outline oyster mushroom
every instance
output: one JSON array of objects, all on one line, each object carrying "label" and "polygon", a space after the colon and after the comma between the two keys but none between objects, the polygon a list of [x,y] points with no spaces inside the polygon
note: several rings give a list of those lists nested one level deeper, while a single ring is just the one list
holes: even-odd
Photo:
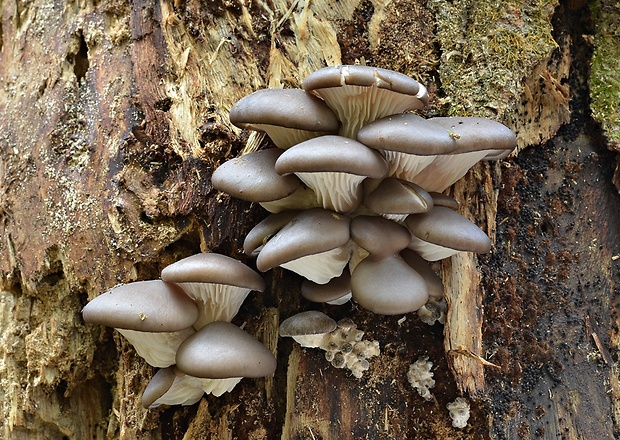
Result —
[{"label": "oyster mushroom", "polygon": [[137,353],[153,366],[164,368],[173,364],[178,346],[188,337],[195,333],[192,325],[198,320],[198,308],[192,299],[178,286],[158,280],[133,282],[116,287],[90,301],[82,310],[84,322],[114,327],[135,347]]}]

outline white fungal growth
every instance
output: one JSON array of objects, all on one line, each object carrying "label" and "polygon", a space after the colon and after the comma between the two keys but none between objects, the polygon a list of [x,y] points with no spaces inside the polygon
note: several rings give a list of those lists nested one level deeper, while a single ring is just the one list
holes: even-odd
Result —
[{"label": "white fungal growth", "polygon": [[470,406],[467,400],[461,397],[457,397],[454,402],[449,402],[446,406],[449,411],[452,422],[453,427],[458,428],[466,428],[468,420],[470,416]]},{"label": "white fungal growth", "polygon": [[364,371],[368,370],[370,365],[368,359],[380,355],[380,350],[378,341],[371,341],[363,340],[364,331],[358,330],[355,323],[349,319],[344,319],[338,322],[338,327],[332,332],[326,335],[325,342],[320,348],[326,351],[325,358],[336,368],[348,368],[356,378],[361,378]]},{"label": "white fungal growth", "polygon": [[433,399],[433,396],[429,389],[435,386],[435,381],[433,378],[434,374],[431,370],[433,364],[429,361],[427,356],[419,358],[415,363],[411,364],[407,374],[407,378],[412,387],[416,389],[420,396],[429,401]]}]

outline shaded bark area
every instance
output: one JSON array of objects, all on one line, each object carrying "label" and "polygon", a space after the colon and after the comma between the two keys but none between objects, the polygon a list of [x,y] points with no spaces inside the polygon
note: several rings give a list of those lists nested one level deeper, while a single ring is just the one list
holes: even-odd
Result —
[{"label": "shaded bark area", "polygon": [[[489,2],[343,1],[113,1],[68,3],[42,0],[27,3],[3,0],[0,34],[0,323],[2,361],[0,365],[1,437],[18,439],[75,438],[345,439],[460,438],[612,438],[617,433],[619,388],[615,369],[618,341],[617,310],[620,203],[611,185],[613,157],[589,120],[586,84],[589,48],[571,43],[589,32],[586,5],[576,2],[563,3],[556,12],[555,51],[549,21],[557,3],[520,1],[512,8]],[[280,269],[265,274],[268,290],[250,295],[234,321],[276,353],[279,367],[273,379],[243,380],[235,390],[219,398],[207,396],[191,407],[140,408],[140,394],[154,372],[122,337],[110,329],[84,325],[79,311],[87,301],[119,283],[156,278],[165,265],[199,251],[221,252],[252,264],[241,252],[244,236],[266,214],[255,206],[213,191],[209,176],[220,163],[237,155],[254,140],[228,123],[227,111],[238,98],[261,87],[297,87],[306,74],[326,64],[352,63],[358,60],[401,71],[427,83],[433,100],[427,115],[460,113],[498,116],[519,134],[521,153],[501,165],[480,164],[449,191],[461,204],[461,212],[477,222],[497,242],[490,256],[461,255],[441,264],[450,309],[445,327],[425,325],[413,314],[402,317],[377,317],[355,306],[317,306],[299,298],[300,278]],[[350,317],[370,340],[379,340],[382,352],[360,380],[328,364],[321,351],[302,348],[277,336],[278,323],[295,312],[319,308],[335,319]],[[406,381],[407,368],[422,355],[434,363],[434,401],[424,401]],[[473,414],[464,430],[453,428],[445,405],[460,395],[469,396]],[[573,123],[551,141],[547,142],[572,113]],[[575,15],[585,17],[579,26],[567,31]]]}]

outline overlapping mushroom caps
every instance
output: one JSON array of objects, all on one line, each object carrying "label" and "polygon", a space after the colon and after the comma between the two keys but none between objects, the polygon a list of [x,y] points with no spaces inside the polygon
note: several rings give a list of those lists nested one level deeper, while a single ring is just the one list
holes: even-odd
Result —
[{"label": "overlapping mushroom caps", "polygon": [[[492,242],[480,228],[458,213],[459,203],[442,193],[478,161],[503,159],[517,145],[513,132],[496,121],[475,117],[427,118],[406,112],[423,108],[429,101],[426,87],[404,74],[370,66],[338,66],[321,69],[308,76],[300,89],[268,89],[255,92],[237,102],[230,111],[230,122],[239,127],[266,132],[276,147],[252,152],[226,162],[213,173],[212,186],[237,198],[259,203],[272,214],[249,231],[243,247],[246,254],[257,258],[256,265],[261,272],[279,266],[303,275],[302,295],[311,301],[342,304],[351,298],[363,307],[380,314],[401,314],[417,311],[423,322],[441,321],[446,308],[441,280],[427,263],[461,251],[488,252]],[[230,322],[250,290],[263,291],[265,283],[255,271],[231,258],[215,254],[199,254],[171,264],[162,271],[162,280],[133,283],[116,288],[92,301],[83,309],[84,320],[118,328],[150,364],[161,368],[143,392],[143,406],[152,407],[162,404],[193,404],[206,392],[218,395],[231,390],[242,376],[257,377],[272,374],[276,363],[271,351]],[[317,311],[292,317],[281,323],[281,336],[293,336],[307,346],[318,346],[326,350],[326,359],[338,368],[347,367],[358,379],[369,366],[367,359],[379,354],[378,342],[361,341],[362,334],[349,319],[336,323]],[[256,357],[245,356],[255,350]]]}]

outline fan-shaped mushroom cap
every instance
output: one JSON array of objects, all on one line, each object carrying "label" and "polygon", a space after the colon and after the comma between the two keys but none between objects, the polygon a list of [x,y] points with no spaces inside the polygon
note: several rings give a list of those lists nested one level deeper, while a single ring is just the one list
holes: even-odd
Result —
[{"label": "fan-shaped mushroom cap", "polygon": [[276,233],[294,218],[299,212],[298,210],[288,210],[270,215],[253,227],[245,238],[243,247],[246,255],[256,257],[266,242]]},{"label": "fan-shaped mushroom cap", "polygon": [[194,332],[192,326],[198,319],[198,308],[192,299],[178,286],[158,280],[131,283],[119,286],[99,296],[88,303],[81,312],[85,322],[114,327],[133,345],[137,353],[151,365],[158,367],[166,367],[173,364],[176,350],[180,343]]},{"label": "fan-shaped mushroom cap", "polygon": [[296,314],[284,320],[280,325],[279,334],[283,337],[291,337],[297,341],[302,347],[319,347],[323,345],[328,334],[336,329],[337,325],[336,321],[319,311],[308,311]]},{"label": "fan-shaped mushroom cap", "polygon": [[436,156],[449,153],[457,149],[457,144],[442,125],[433,123],[432,121],[413,114],[397,114],[377,120],[361,128],[357,134],[357,140],[371,148],[376,149],[385,157],[389,165],[388,175],[410,181],[427,166],[433,161]]},{"label": "fan-shaped mushroom cap", "polygon": [[317,283],[324,284],[332,278],[341,274],[349,259],[350,251],[348,244],[350,219],[344,215],[318,208],[300,212],[268,241],[258,255],[256,263],[259,270],[266,271],[276,266],[280,266],[296,272],[305,277]]},{"label": "fan-shaped mushroom cap", "polygon": [[352,298],[366,309],[378,314],[393,315],[416,311],[429,300],[425,280],[400,257],[391,257],[378,260],[367,258],[358,264],[352,274],[351,278]]},{"label": "fan-shaped mushroom cap", "polygon": [[335,133],[338,129],[340,124],[336,116],[323,101],[299,89],[263,89],[246,96],[237,102],[230,110],[230,121],[237,126],[254,130],[265,131],[279,148],[285,149],[300,142],[325,133]]},{"label": "fan-shaped mushroom cap", "polygon": [[426,260],[433,261],[447,257],[461,251],[467,251],[485,253],[491,249],[491,242],[488,236],[476,225],[463,216],[449,208],[441,206],[436,206],[430,212],[419,214],[413,214],[407,217],[405,224],[412,233],[414,239],[409,247],[415,251]]},{"label": "fan-shaped mushroom cap", "polygon": [[282,176],[275,172],[275,163],[283,150],[276,148],[269,149],[252,152],[233,159],[226,162],[216,169],[212,176],[212,183],[215,188],[227,193],[236,198],[253,202],[263,202],[281,199],[295,192],[302,183],[293,175]]},{"label": "fan-shaped mushroom cap", "polygon": [[264,291],[265,283],[260,275],[242,263],[230,257],[214,253],[201,253],[180,260],[164,268],[161,274],[162,280],[179,284],[196,302],[200,311],[199,317],[194,325],[197,330],[208,323],[217,320],[230,321],[237,313],[241,305],[251,290]]},{"label": "fan-shaped mushroom cap", "polygon": [[182,372],[195,377],[217,379],[248,377],[264,377],[274,373],[276,366],[276,360],[272,353],[262,344],[252,336],[233,324],[221,321],[217,321],[209,324],[184,341],[178,348],[176,359],[177,368]]},{"label": "fan-shaped mushroom cap", "polygon": [[430,191],[442,192],[451,185],[466,174],[473,165],[482,159],[503,156],[502,151],[511,152],[517,145],[516,136],[509,128],[498,122],[488,119],[476,117],[441,117],[428,120],[443,127],[455,141],[457,148],[449,154],[436,157],[426,168],[414,177],[412,181]]},{"label": "fan-shaped mushroom cap", "polygon": [[380,214],[386,218],[397,222],[404,221],[407,215],[415,213],[426,212],[433,208],[433,198],[421,187],[412,183],[392,178],[386,178],[369,194],[364,197],[364,203],[367,208],[376,213]]},{"label": "fan-shaped mushroom cap", "polygon": [[419,109],[428,104],[428,95],[425,87],[406,75],[385,69],[367,66],[343,65],[344,66],[327,67],[316,71],[307,77],[302,86],[304,90],[313,92],[325,100],[327,104],[338,116],[343,125],[340,131],[341,135],[352,138],[362,126],[374,120],[386,116],[403,112],[410,109]]},{"label": "fan-shaped mushroom cap", "polygon": [[161,369],[152,377],[142,395],[142,404],[144,408],[155,408],[163,404],[168,405],[191,405],[200,400],[204,393],[200,385],[200,379],[191,377],[177,371],[175,366]]},{"label": "fan-shaped mushroom cap", "polygon": [[458,202],[453,198],[438,192],[429,192],[432,198],[434,206],[443,206],[452,209],[456,211],[460,206]]},{"label": "fan-shaped mushroom cap", "polygon": [[352,219],[351,224],[351,237],[354,242],[370,253],[370,258],[377,259],[382,259],[396,254],[408,246],[411,240],[411,235],[405,227],[395,222],[382,217],[374,216],[365,216],[361,215]]},{"label": "fan-shaped mushroom cap", "polygon": [[381,156],[357,141],[343,137],[327,135],[305,141],[292,147],[283,153],[277,160],[275,166],[276,172],[283,175],[294,173],[307,185],[314,190],[319,201],[325,209],[330,209],[340,212],[348,212],[354,210],[360,203],[363,193],[360,183],[367,177],[378,178],[385,177],[387,170],[387,164]]},{"label": "fan-shaped mushroom cap", "polygon": [[301,289],[301,295],[306,299],[310,301],[335,305],[342,305],[351,299],[350,274],[348,270],[344,270],[341,276],[331,279],[328,283],[322,284],[315,283],[306,279],[302,282]]}]

